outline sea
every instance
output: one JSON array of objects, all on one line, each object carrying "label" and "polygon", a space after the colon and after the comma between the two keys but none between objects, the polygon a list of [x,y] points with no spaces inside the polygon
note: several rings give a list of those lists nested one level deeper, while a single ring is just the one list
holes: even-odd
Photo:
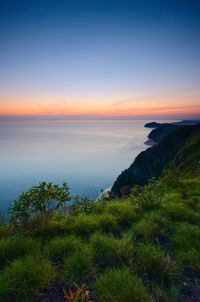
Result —
[{"label": "sea", "polygon": [[0,120],[0,211],[6,212],[10,206],[12,201],[16,199],[20,193],[27,190],[42,181],[57,183],[67,182],[70,189],[70,193],[74,196],[78,195],[95,200],[99,195],[101,191],[111,186],[119,174],[131,164],[139,153],[149,147],[144,144],[151,129],[145,128],[144,125],[148,120],[76,120],[59,119],[47,120]]}]

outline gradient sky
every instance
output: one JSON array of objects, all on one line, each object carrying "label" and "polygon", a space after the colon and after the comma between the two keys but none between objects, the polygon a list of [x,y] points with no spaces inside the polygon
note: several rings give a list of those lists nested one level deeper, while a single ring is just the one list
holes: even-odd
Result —
[{"label": "gradient sky", "polygon": [[86,115],[97,116],[158,115],[178,117],[200,117],[200,2],[196,0],[139,1],[115,0],[85,0],[41,1],[0,0],[0,116],[17,115]]}]

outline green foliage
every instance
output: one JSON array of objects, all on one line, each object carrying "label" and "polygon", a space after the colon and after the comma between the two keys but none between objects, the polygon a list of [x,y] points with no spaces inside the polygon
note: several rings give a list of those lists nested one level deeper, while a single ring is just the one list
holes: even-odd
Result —
[{"label": "green foliage", "polygon": [[67,184],[65,183],[61,186],[50,183],[42,182],[37,186],[33,186],[31,189],[24,193],[21,193],[17,200],[14,201],[10,210],[10,222],[15,225],[22,223],[27,224],[32,217],[39,215],[43,215],[52,211],[53,210],[64,209],[65,204],[69,199],[69,190]]},{"label": "green foliage", "polygon": [[84,198],[77,196],[72,198],[73,203],[70,207],[70,209],[71,211],[76,213],[81,212],[81,213],[86,212],[84,213],[89,213],[93,212],[94,206],[94,202],[89,200],[89,199],[85,197],[86,198]]},{"label": "green foliage", "polygon": [[12,301],[19,302],[28,302],[43,289],[48,287],[55,277],[55,272],[51,264],[46,260],[35,258],[29,257],[23,260],[16,260],[13,262],[1,272],[0,279],[0,301],[8,302]]},{"label": "green foliage", "polygon": [[119,224],[124,227],[129,225],[135,221],[137,217],[137,215],[135,209],[131,203],[130,201],[116,201],[112,202],[108,202],[105,207],[104,211],[116,217]]},{"label": "green foliage", "polygon": [[87,215],[83,213],[84,214],[81,214],[77,215],[71,225],[71,229],[76,235],[85,236],[89,236],[97,229],[97,225],[96,216],[94,215]]},{"label": "green foliage", "polygon": [[136,199],[137,202],[140,207],[145,210],[150,210],[154,209],[159,208],[163,199],[164,195],[166,192],[166,187],[163,183],[162,180],[158,180],[156,181],[152,180],[149,184],[143,187],[142,191],[137,197],[133,196],[133,199]]},{"label": "green foliage", "polygon": [[155,211],[151,212],[147,212],[140,221],[132,226],[132,231],[133,239],[145,242],[151,242],[158,243],[158,241],[161,245],[166,244],[164,243],[168,241],[168,234],[169,230],[171,227],[170,221],[164,216],[162,211]]},{"label": "green foliage", "polygon": [[182,203],[175,203],[174,201],[166,205],[166,214],[174,221],[180,221],[191,223],[199,223],[200,221],[200,217],[198,213],[187,207],[187,205]]},{"label": "green foliage", "polygon": [[152,281],[160,284],[165,287],[168,287],[175,284],[179,282],[181,278],[180,269],[177,263],[171,259],[169,255],[164,253],[162,250],[155,246],[150,244],[138,244],[136,248],[136,269],[143,278],[147,278]]},{"label": "green foliage", "polygon": [[95,283],[94,287],[97,293],[98,298],[97,301],[102,302],[120,302],[124,301],[131,302],[149,302],[151,301],[147,294],[145,289],[141,281],[137,277],[133,275],[126,269],[114,269],[106,271],[103,275],[101,275]]},{"label": "green foliage", "polygon": [[95,270],[93,264],[91,252],[90,248],[86,246],[84,246],[84,248],[80,250],[76,250],[75,252],[65,259],[64,270],[64,275],[66,282],[71,282],[88,281],[89,278],[94,274]]},{"label": "green foliage", "polygon": [[75,236],[71,235],[64,237],[56,237],[51,240],[50,241],[48,244],[46,248],[46,252],[51,260],[57,263],[63,263],[64,259],[68,256],[74,253],[75,251],[80,250],[84,247],[83,246],[81,239]]},{"label": "green foliage", "polygon": [[114,266],[120,266],[126,263],[129,264],[130,262],[131,257],[133,253],[133,247],[131,241],[127,236],[127,238],[123,238],[119,240],[107,235],[98,233],[96,233],[92,235],[91,240],[91,246],[94,260],[100,268],[102,268]]},{"label": "green foliage", "polygon": [[28,255],[38,254],[40,251],[40,245],[39,241],[24,237],[16,236],[11,237],[5,238],[0,240],[0,268],[4,267],[5,266],[12,261],[19,258],[24,257]]},{"label": "green foliage", "polygon": [[171,237],[171,242],[173,250],[174,249],[177,260],[181,262],[183,267],[192,270],[196,271],[200,270],[200,228],[197,226],[192,225],[185,223],[181,223],[176,226],[174,231]]}]

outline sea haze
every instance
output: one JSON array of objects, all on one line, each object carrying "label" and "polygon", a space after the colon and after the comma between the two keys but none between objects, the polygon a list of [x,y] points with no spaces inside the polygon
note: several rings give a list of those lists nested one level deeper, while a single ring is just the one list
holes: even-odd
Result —
[{"label": "sea haze", "polygon": [[145,120],[62,120],[24,121],[20,120],[14,121],[1,120],[0,126],[0,210],[7,211],[11,201],[17,197],[19,193],[42,181],[48,181],[58,183],[67,182],[70,188],[71,194],[76,195],[87,196],[92,199],[96,199],[102,189],[111,186],[120,172],[130,165],[138,154],[147,147],[144,143],[147,139],[150,129],[144,128]]}]

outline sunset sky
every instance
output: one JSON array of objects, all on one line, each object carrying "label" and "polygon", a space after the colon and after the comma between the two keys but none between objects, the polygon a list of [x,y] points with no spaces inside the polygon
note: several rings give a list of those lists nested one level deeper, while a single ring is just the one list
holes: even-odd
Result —
[{"label": "sunset sky", "polygon": [[55,116],[59,115],[82,116],[154,116],[191,117],[200,118],[200,2],[196,0],[139,1],[117,0],[72,0],[42,1],[0,0],[0,116],[20,116],[24,115]]}]

